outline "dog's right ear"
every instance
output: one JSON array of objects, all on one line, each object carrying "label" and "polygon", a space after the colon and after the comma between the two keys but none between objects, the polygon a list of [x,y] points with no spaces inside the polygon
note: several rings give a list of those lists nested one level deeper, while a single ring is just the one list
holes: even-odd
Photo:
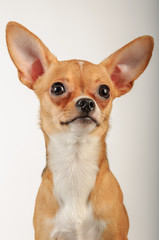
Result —
[{"label": "dog's right ear", "polygon": [[9,53],[11,58],[18,70],[19,79],[20,79],[22,83],[26,85],[33,90],[33,86],[35,82],[39,77],[45,73],[49,66],[52,62],[57,62],[57,61],[56,57],[51,54],[47,47],[43,44],[41,40],[31,32],[23,26],[15,22],[10,22],[7,24],[6,31],[6,39]]}]

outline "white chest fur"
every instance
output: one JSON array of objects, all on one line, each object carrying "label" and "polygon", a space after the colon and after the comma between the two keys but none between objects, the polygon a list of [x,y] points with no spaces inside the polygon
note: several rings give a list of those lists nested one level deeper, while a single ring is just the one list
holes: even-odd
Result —
[{"label": "white chest fur", "polygon": [[54,229],[51,234],[52,238],[50,239],[75,240],[96,240],[101,239],[101,232],[103,228],[103,223],[94,219],[93,214],[92,207],[90,202],[88,202],[88,198],[90,193],[93,188],[98,170],[99,142],[99,138],[93,138],[89,136],[79,137],[76,136],[71,133],[65,134],[57,134],[50,138],[50,142],[48,147],[48,151],[49,157],[48,165],[51,170],[53,174],[54,187],[53,192],[59,203],[60,207],[58,212],[54,220]]}]

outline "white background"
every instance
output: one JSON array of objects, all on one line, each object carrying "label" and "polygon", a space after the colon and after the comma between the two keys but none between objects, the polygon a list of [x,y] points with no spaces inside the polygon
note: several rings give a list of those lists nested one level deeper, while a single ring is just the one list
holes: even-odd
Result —
[{"label": "white background", "polygon": [[158,95],[159,89],[159,29],[157,25],[159,10],[159,5],[156,0],[135,0],[131,1],[125,0],[95,0],[66,1],[54,0],[16,0],[12,1],[6,0],[0,0],[0,123],[0,207],[0,239],[7,240],[30,240],[34,238],[32,219],[35,198],[40,184],[42,170],[45,165],[45,155],[44,140],[39,126],[38,113],[39,103],[34,93],[19,82],[16,70],[8,54],[5,42],[5,27],[8,21],[14,20],[24,25],[41,38],[53,53],[61,60],[74,58],[83,59],[97,63],[128,42],[141,35],[149,34],[155,38],[155,47],[152,59],[147,69],[136,82],[132,91],[128,94],[115,100],[111,117],[111,128],[107,137],[108,151],[108,156],[111,168],[118,180],[124,193],[124,201],[129,215],[130,223],[129,240],[159,240],[158,220],[159,212],[158,204],[159,200],[159,166],[158,161],[159,145],[158,128],[159,120],[159,99]]}]

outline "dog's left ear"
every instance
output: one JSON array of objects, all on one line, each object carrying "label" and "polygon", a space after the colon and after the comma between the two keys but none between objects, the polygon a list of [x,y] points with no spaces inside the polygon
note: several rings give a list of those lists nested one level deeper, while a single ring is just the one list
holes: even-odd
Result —
[{"label": "dog's left ear", "polygon": [[151,57],[154,44],[153,38],[150,36],[142,36],[129,43],[111,55],[101,63],[99,64],[104,66],[110,78],[113,82],[115,87],[115,96],[118,97],[126,93],[131,89],[136,78],[144,71],[148,64]]}]

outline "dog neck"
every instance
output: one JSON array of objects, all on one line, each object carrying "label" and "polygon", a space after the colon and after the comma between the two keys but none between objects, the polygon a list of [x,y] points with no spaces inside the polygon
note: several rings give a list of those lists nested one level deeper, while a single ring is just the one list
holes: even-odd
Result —
[{"label": "dog neck", "polygon": [[93,188],[97,174],[99,170],[99,158],[101,149],[100,138],[98,137],[93,137],[89,135],[77,136],[72,133],[58,133],[49,138],[49,142],[47,147],[48,157],[48,166],[51,171],[53,175],[54,189],[54,193],[59,203],[63,203],[65,200],[68,203],[72,204],[71,199],[77,203],[74,204],[81,205],[76,202],[78,201],[87,201],[88,197],[90,193]]}]

